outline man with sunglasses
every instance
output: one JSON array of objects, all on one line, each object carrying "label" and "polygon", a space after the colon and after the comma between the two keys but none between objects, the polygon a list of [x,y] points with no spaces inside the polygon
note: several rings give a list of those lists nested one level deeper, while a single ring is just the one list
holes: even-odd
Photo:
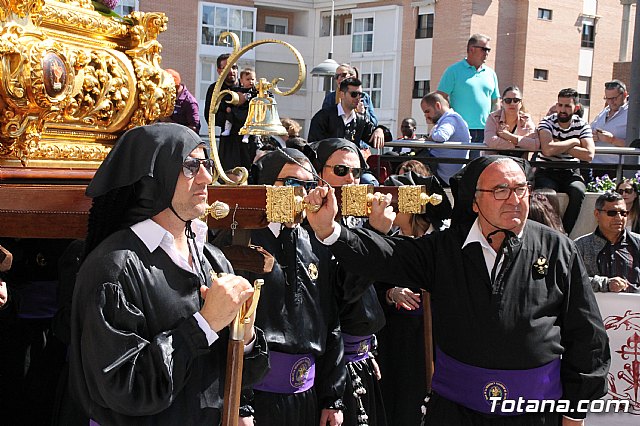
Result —
[{"label": "man with sunglasses", "polygon": [[[372,280],[357,280],[353,282],[346,279],[336,281],[336,291],[342,335],[345,347],[345,356],[346,370],[349,378],[343,398],[346,408],[344,415],[344,426],[359,426],[358,417],[367,416],[369,426],[386,426],[386,417],[381,393],[379,368],[372,354],[376,350],[375,335],[385,324],[384,312],[379,302]],[[344,139],[332,138],[311,144],[315,154],[314,164],[324,181],[333,187],[352,184],[359,184],[362,171],[366,164],[359,150],[355,144]],[[340,217],[339,222],[348,228],[369,227],[368,222],[363,223],[362,219],[353,217]]]},{"label": "man with sunglasses", "polygon": [[640,236],[626,229],[627,218],[628,212],[623,198],[618,192],[605,192],[596,199],[594,213],[598,226],[593,233],[582,236],[575,240],[576,245],[582,257],[595,292],[625,292],[636,293],[640,292]]},{"label": "man with sunglasses", "polygon": [[[195,132],[178,124],[160,123],[131,129],[120,138],[99,168],[87,189],[87,195],[93,198],[84,258],[77,275],[71,314],[70,389],[88,416],[99,424],[142,425],[219,424],[222,410],[228,333],[226,329],[241,307],[252,295],[253,289],[246,279],[232,274],[231,267],[221,251],[205,242],[208,226],[197,218],[203,215],[207,204],[207,188],[212,182],[212,162],[208,157],[207,147]],[[260,331],[249,325],[245,334],[245,385],[249,385],[263,375],[267,368],[266,340]]]},{"label": "man with sunglasses", "polygon": [[[322,109],[315,114],[310,123],[308,141],[313,142],[331,138],[344,138],[360,146],[360,141],[367,142],[377,149],[384,147],[386,127],[374,124],[362,114],[357,112],[357,106],[363,94],[361,81],[356,78],[345,78],[340,84],[341,98],[338,104]],[[391,140],[389,133],[386,140]]]},{"label": "man with sunglasses", "polygon": [[[309,214],[309,221],[319,239],[325,243],[345,269],[371,279],[424,288],[431,293],[436,366],[432,382],[433,394],[427,404],[425,424],[455,426],[475,424],[488,425],[581,426],[586,413],[577,409],[579,401],[597,399],[606,394],[610,355],[607,336],[589,280],[574,243],[564,235],[527,218],[529,209],[528,164],[525,160],[496,155],[476,158],[451,180],[454,203],[451,228],[419,238],[387,236],[364,229],[350,230],[334,222],[338,209],[334,189],[318,187],[304,199],[309,203],[322,205],[318,212]],[[502,400],[565,400],[567,410],[539,406],[540,411],[509,410]],[[391,196],[379,197],[379,213],[391,204]],[[384,216],[389,230],[393,217]]]},{"label": "man with sunglasses", "polygon": [[[342,81],[347,78],[358,78],[356,70],[348,64],[342,64],[336,69],[335,76],[336,88],[339,88]],[[363,114],[375,125],[377,125],[378,119],[373,108],[371,99],[368,93],[363,92],[361,99],[364,108]],[[327,92],[323,101],[322,108],[328,108],[339,103],[341,96],[341,92],[337,89],[336,91]]]},{"label": "man with sunglasses", "polygon": [[[447,99],[452,108],[464,118],[470,130],[472,143],[484,143],[484,130],[488,115],[493,111],[499,108],[500,95],[497,76],[493,69],[485,65],[486,61],[491,49],[488,45],[491,38],[482,34],[473,34],[469,39],[467,45],[467,56],[460,61],[448,67],[443,74],[438,85],[437,91]],[[475,158],[480,155],[480,151],[470,151],[470,158]]]},{"label": "man with sunglasses", "polygon": [[[298,224],[269,223],[268,227],[251,231],[251,243],[261,246],[274,257],[275,263],[271,272],[266,274],[240,271],[248,279],[264,278],[265,282],[256,314],[256,325],[264,331],[269,348],[269,372],[261,381],[253,386],[253,402],[256,424],[266,426],[338,426],[342,424],[343,395],[346,377],[334,282],[337,273],[328,249],[303,227]],[[318,182],[316,174],[307,157],[292,147],[269,152],[254,163],[251,173],[251,184],[282,186],[299,186],[311,191]]]},{"label": "man with sunglasses", "polygon": [[[593,138],[596,147],[625,147],[626,143],[628,106],[628,93],[625,84],[619,80],[613,80],[605,83],[604,88],[604,95],[605,107],[594,119],[590,125],[593,131]],[[611,176],[615,174],[616,165],[619,159],[617,154],[596,154],[592,163],[607,163],[611,164],[610,169],[593,169],[594,176],[601,176],[607,173]],[[637,158],[635,157],[625,157],[625,162],[633,160],[637,164]]]}]

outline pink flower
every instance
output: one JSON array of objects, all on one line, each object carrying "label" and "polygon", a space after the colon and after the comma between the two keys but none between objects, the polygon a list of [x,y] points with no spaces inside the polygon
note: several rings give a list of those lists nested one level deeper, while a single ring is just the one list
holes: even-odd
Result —
[{"label": "pink flower", "polygon": [[119,4],[120,0],[96,0],[100,3],[101,3],[110,9],[112,9],[112,10]]}]

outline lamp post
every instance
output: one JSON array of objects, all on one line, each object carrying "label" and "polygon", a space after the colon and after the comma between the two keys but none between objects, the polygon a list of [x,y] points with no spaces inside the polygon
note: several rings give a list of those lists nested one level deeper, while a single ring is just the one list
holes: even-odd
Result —
[{"label": "lamp post", "polygon": [[328,58],[316,66],[311,71],[311,75],[325,78],[324,79],[324,88],[327,93],[331,91],[331,81],[339,65],[336,61],[332,59],[334,44],[334,24],[335,4],[335,0],[332,1],[330,28],[330,50],[328,54]]}]

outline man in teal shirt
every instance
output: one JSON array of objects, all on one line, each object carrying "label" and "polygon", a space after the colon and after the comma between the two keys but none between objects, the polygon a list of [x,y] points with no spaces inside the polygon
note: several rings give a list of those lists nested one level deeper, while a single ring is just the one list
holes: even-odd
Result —
[{"label": "man in teal shirt", "polygon": [[[462,116],[467,123],[470,130],[472,143],[482,143],[484,139],[484,129],[487,117],[491,111],[497,109],[500,96],[497,77],[494,70],[484,65],[491,49],[488,45],[490,37],[480,34],[473,34],[467,44],[467,58],[453,64],[447,68],[442,76],[437,89],[449,102],[452,108]],[[469,159],[479,157],[480,151],[471,151]]]}]

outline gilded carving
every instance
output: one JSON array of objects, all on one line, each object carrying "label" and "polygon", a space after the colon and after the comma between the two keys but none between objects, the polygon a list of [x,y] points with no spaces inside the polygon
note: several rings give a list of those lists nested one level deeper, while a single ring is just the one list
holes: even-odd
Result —
[{"label": "gilded carving", "polygon": [[290,186],[266,186],[266,213],[268,222],[281,223],[290,223],[299,222],[302,210],[302,188]]},{"label": "gilded carving", "polygon": [[29,14],[37,12],[41,10],[46,0],[0,0],[0,21],[5,21],[11,18],[11,15],[15,15],[20,18],[23,18]]},{"label": "gilded carving", "polygon": [[342,185],[342,201],[341,212],[345,216],[367,217],[370,213],[370,207],[373,197],[373,185],[363,185],[351,184],[351,185]]},{"label": "gilded carving", "polygon": [[161,46],[157,40],[158,34],[166,30],[167,18],[163,13],[134,13],[131,18],[133,25],[127,25],[97,14],[89,0],[58,1],[52,0],[0,0],[2,6],[0,28],[0,166],[20,161],[24,165],[52,165],[51,160],[67,165],[78,161],[81,167],[96,167],[105,156],[114,140],[129,127],[147,124],[172,113],[175,101],[175,88],[172,78],[160,68]]}]

